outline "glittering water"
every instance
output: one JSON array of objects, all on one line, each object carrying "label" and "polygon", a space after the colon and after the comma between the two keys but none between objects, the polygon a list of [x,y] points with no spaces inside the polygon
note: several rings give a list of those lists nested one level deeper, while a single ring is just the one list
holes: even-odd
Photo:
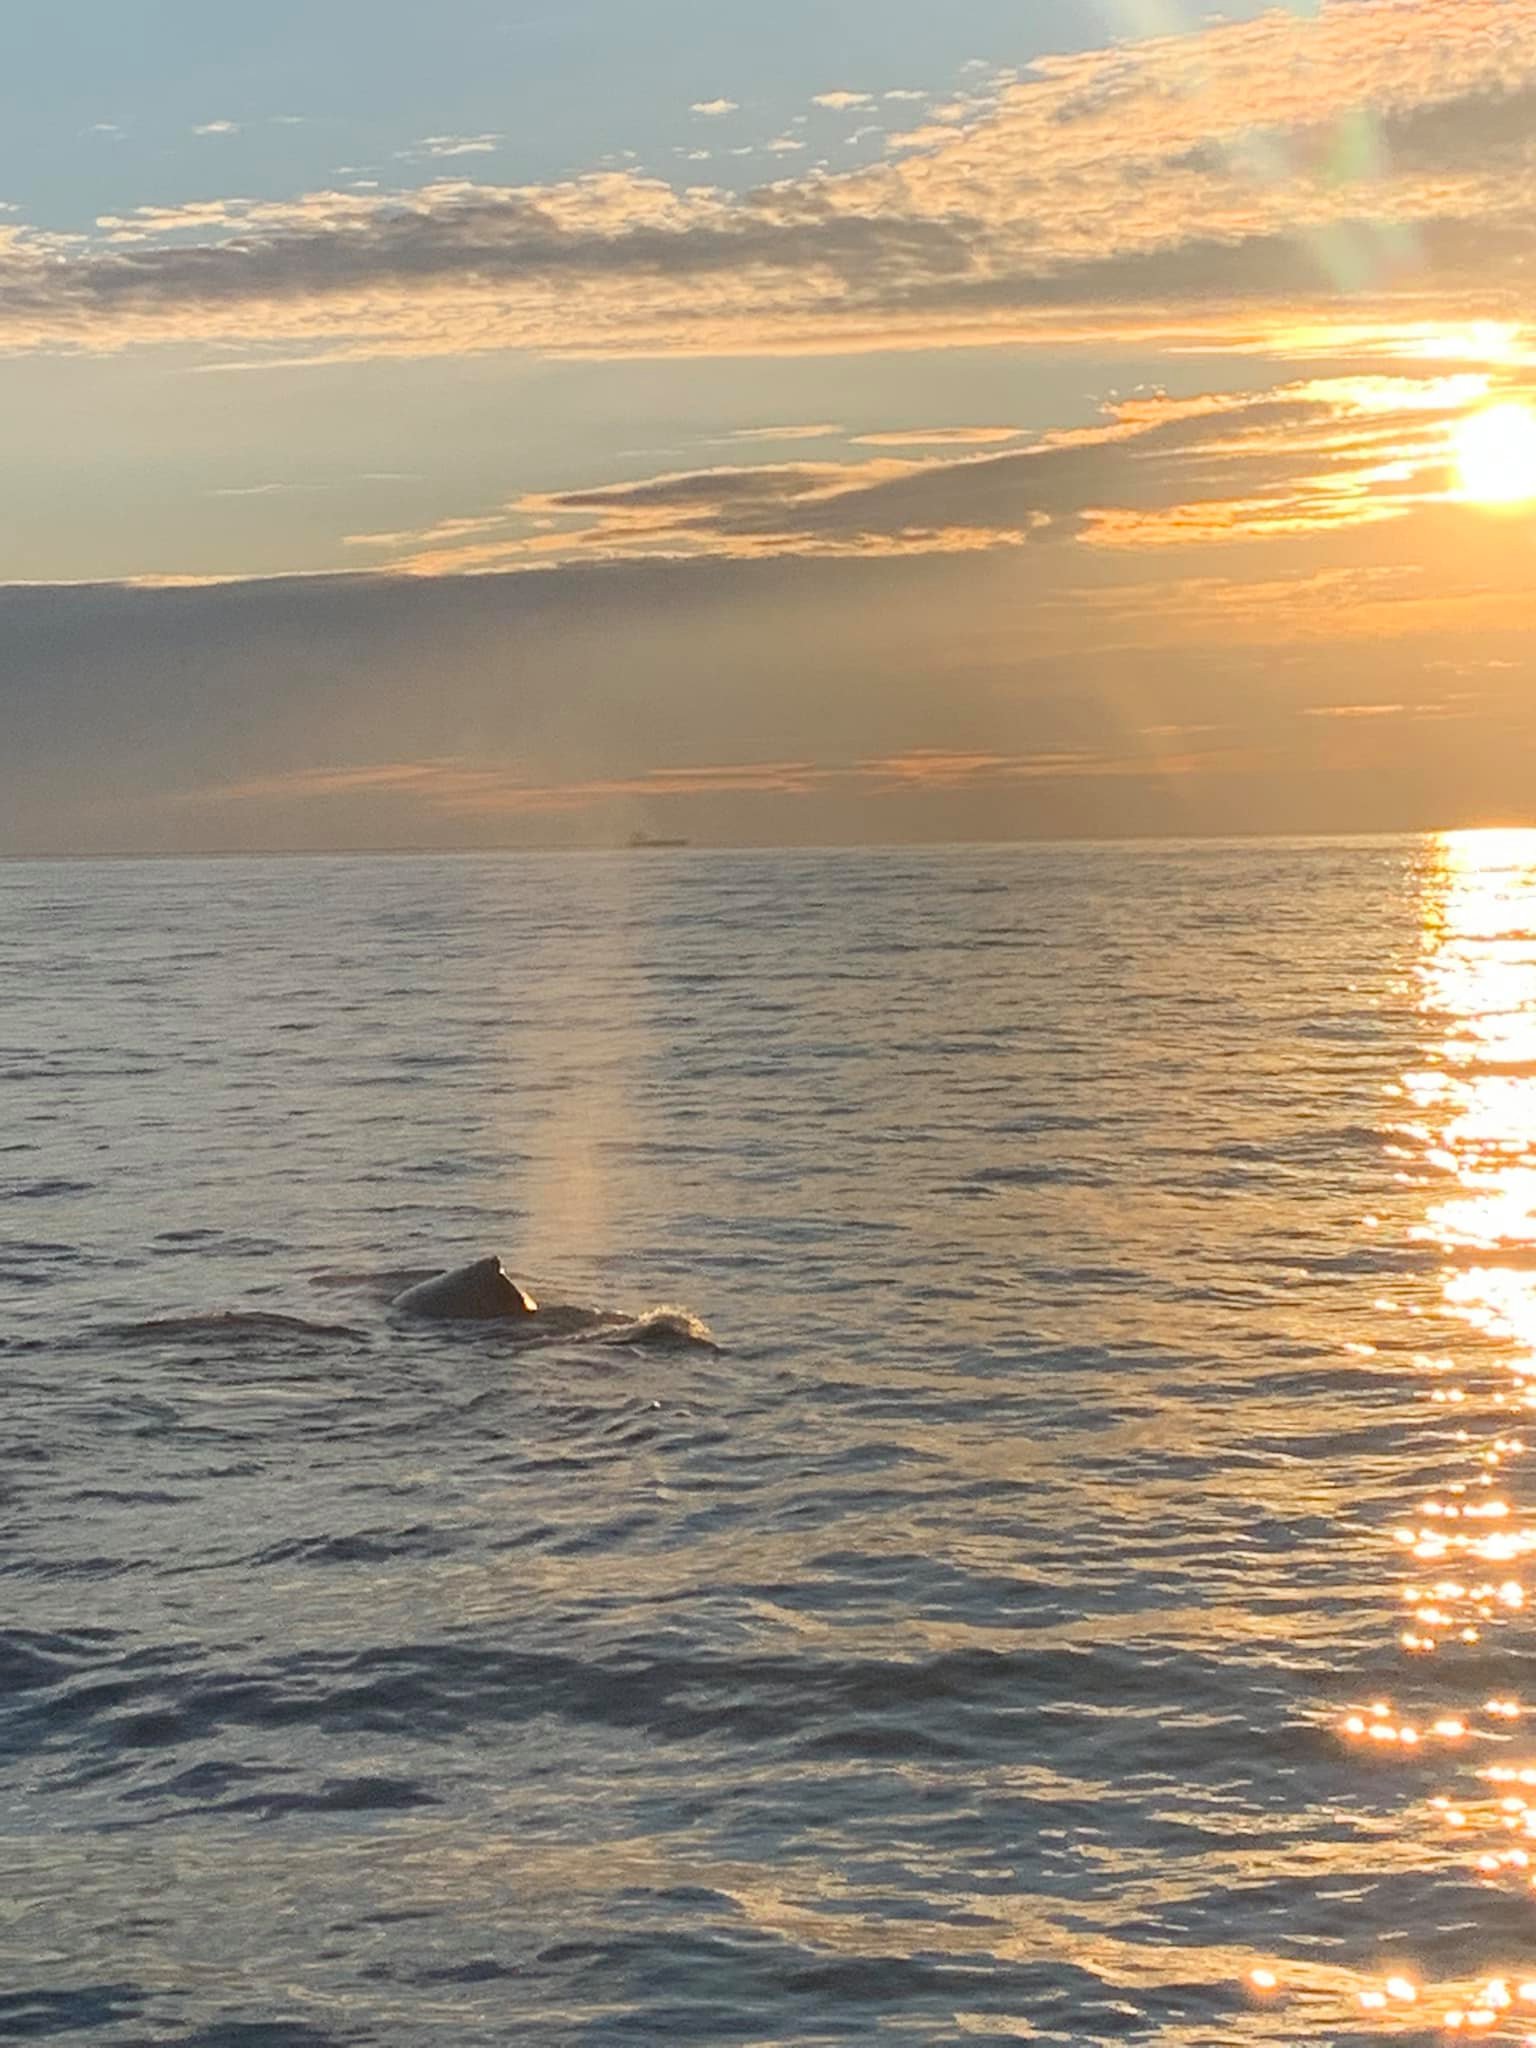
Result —
[{"label": "glittering water", "polygon": [[[1532,1494],[1519,1460],[1536,1374],[1536,841],[1503,836],[1428,842],[543,858],[14,865],[0,870],[0,2036],[212,2044],[1155,2042],[1178,2048],[1364,2040],[1524,2039],[1536,2021],[1536,1753],[1523,1739]],[[649,1317],[524,1347],[501,1331],[401,1325],[385,1302],[408,1277],[491,1249],[548,1303]]]}]

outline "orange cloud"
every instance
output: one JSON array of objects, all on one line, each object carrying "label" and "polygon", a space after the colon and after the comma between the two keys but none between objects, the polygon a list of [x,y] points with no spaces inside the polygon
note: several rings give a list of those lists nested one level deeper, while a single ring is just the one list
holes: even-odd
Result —
[{"label": "orange cloud", "polygon": [[[397,193],[312,193],[290,201],[228,200],[115,215],[93,242],[66,246],[21,229],[0,246],[0,346],[109,348],[159,340],[300,348],[345,355],[521,349],[586,355],[889,347],[1155,332],[1221,341],[1313,326],[1343,303],[1353,318],[1511,320],[1536,313],[1536,166],[1528,147],[1536,82],[1536,12],[1505,0],[1325,0],[1309,18],[1280,7],[1252,20],[1037,61],[1024,76],[950,103],[873,167],[779,179],[743,194],[614,171],[529,187],[444,181]],[[492,137],[435,137],[444,148],[481,150]]]},{"label": "orange cloud", "polygon": [[551,783],[526,780],[513,767],[485,765],[453,758],[307,769],[219,784],[184,793],[179,800],[188,805],[283,801],[314,802],[363,794],[416,797],[433,809],[455,814],[534,814],[578,810],[624,798],[657,798],[722,793],[796,794],[806,790],[825,773],[808,763],[785,761],[657,769],[642,775]]},{"label": "orange cloud", "polygon": [[462,817],[522,817],[586,811],[637,800],[654,801],[717,795],[806,796],[817,790],[944,790],[1036,780],[1095,780],[1227,772],[1250,756],[1237,749],[1212,747],[1175,754],[1157,750],[1114,752],[1085,748],[1008,753],[920,747],[869,759],[824,763],[798,760],[662,767],[634,775],[550,781],[525,780],[514,767],[486,765],[456,758],[314,768],[205,786],[182,794],[177,801],[184,807],[221,806],[232,803],[317,803],[360,796],[414,799],[433,812]]},{"label": "orange cloud", "polygon": [[1000,445],[1023,438],[1023,430],[1016,427],[973,427],[943,427],[926,430],[912,429],[872,432],[853,437],[854,445],[880,447],[920,446],[924,447]]},{"label": "orange cloud", "polygon": [[426,576],[491,571],[586,559],[922,556],[1017,548],[1042,539],[1078,538],[1099,550],[1131,551],[1326,534],[1393,521],[1452,496],[1448,434],[1493,387],[1489,374],[1310,378],[1264,391],[1171,397],[1143,394],[1112,404],[1098,424],[1025,438],[1011,429],[967,428],[870,434],[854,445],[936,447],[931,454],[716,466],[561,492],[537,492],[418,531],[350,535],[349,545],[384,550],[392,568]]}]

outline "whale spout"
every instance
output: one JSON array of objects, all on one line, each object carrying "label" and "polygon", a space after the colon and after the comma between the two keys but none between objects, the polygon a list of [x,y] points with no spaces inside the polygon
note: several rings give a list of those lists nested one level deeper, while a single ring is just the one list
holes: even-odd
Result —
[{"label": "whale spout", "polygon": [[483,1320],[520,1318],[535,1315],[538,1306],[535,1300],[506,1275],[499,1258],[492,1255],[451,1271],[441,1273],[406,1290],[391,1303],[392,1308],[402,1313],[439,1320]]}]

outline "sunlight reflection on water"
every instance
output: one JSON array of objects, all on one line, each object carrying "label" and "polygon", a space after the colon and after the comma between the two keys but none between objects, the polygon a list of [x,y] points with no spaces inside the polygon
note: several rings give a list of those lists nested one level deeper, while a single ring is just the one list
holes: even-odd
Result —
[{"label": "sunlight reflection on water", "polygon": [[[1492,1637],[1523,1622],[1529,1592],[1522,1572],[1536,1539],[1515,1485],[1515,1464],[1527,1449],[1520,1419],[1536,1405],[1536,831],[1444,834],[1426,875],[1419,991],[1425,1048],[1395,1094],[1407,1109],[1391,1132],[1405,1185],[1423,1193],[1423,1218],[1410,1235],[1443,1258],[1443,1312],[1449,1328],[1473,1333],[1466,1361],[1425,1351],[1410,1354],[1430,1408],[1453,1459],[1442,1482],[1408,1509],[1392,1540],[1411,1572],[1398,1587],[1405,1622],[1399,1641],[1408,1660],[1437,1674],[1436,1694],[1417,1689],[1413,1712],[1382,1699],[1354,1707],[1341,1726],[1347,1742],[1391,1757],[1455,1752],[1460,1769],[1429,1802],[1429,1816],[1483,1884],[1501,1888],[1536,1888],[1536,1763],[1521,1745],[1522,1702],[1496,1681]],[[1400,2031],[1431,2026],[1450,2036],[1536,2043],[1536,1947],[1501,1974],[1422,1984],[1402,1970],[1359,1990],[1360,2008]]]},{"label": "sunlight reflection on water", "polygon": [[[4,1391],[0,1752],[7,1766],[0,2024],[100,2041],[562,2044],[992,2039],[1186,2048],[1526,2038],[1536,2027],[1536,1756],[1525,1662],[1536,1227],[1531,1220],[1536,843],[1486,840],[749,856],[50,867],[0,874],[13,971]],[[494,1245],[552,1301],[696,1304],[726,1349],[529,1353],[388,1318],[379,1280]]]}]

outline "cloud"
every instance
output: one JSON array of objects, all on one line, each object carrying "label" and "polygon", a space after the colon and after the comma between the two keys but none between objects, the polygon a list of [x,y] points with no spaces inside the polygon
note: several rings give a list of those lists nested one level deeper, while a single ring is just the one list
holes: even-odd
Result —
[{"label": "cloud", "polygon": [[309,491],[325,488],[320,485],[286,481],[270,481],[252,485],[216,487],[211,494],[223,498],[247,498],[280,495],[298,491]]},{"label": "cloud", "polygon": [[708,118],[720,118],[739,111],[739,103],[724,97],[693,103],[690,110],[694,114]]},{"label": "cloud", "polygon": [[193,126],[191,132],[194,136],[205,137],[232,135],[240,132],[241,124],[227,119],[218,119]]},{"label": "cloud", "polygon": [[[1132,551],[1021,545],[1008,556],[902,552],[907,521],[972,518],[992,536],[1029,506],[1103,503],[1111,487],[1155,505],[1178,498],[1193,474],[1248,470],[1252,440],[1275,443],[1286,408],[1317,443],[1338,406],[1290,392],[1259,417],[1228,401],[1153,401],[1042,446],[1032,475],[1021,451],[932,464],[774,465],[772,476],[652,479],[629,493],[628,517],[694,523],[707,548],[801,527],[809,548],[741,559],[595,561],[461,577],[368,572],[181,587],[0,587],[1,848],[13,851],[592,842],[663,822],[696,838],[818,840],[1180,830],[1381,828],[1475,820],[1479,807],[1524,805],[1533,742],[1528,539],[1512,521],[1478,525],[1465,506],[1426,506],[1397,559],[1320,562],[1303,538],[1275,542],[1259,575],[1242,549],[1147,580]],[[567,522],[594,527],[616,513],[618,491],[572,492]],[[1404,714],[1348,715],[1348,707],[1398,704]]]},{"label": "cloud", "polygon": [[637,774],[547,782],[530,781],[511,766],[492,766],[464,757],[317,767],[234,781],[219,781],[174,795],[172,802],[198,810],[273,803],[316,805],[354,796],[401,798],[451,819],[512,819],[603,810],[627,799],[652,804],[659,800],[754,796],[803,797],[817,790],[850,796],[862,787],[875,791],[950,791],[1035,780],[1094,782],[1135,777],[1193,774],[1222,764],[1225,750],[1207,747],[1177,754],[1140,748],[1125,752],[1083,747],[1008,753],[921,747],[867,759],[756,761],[651,768]]},{"label": "cloud", "polygon": [[[288,202],[227,199],[188,248],[146,208],[130,213],[141,247],[91,243],[58,262],[42,237],[12,240],[0,265],[0,348],[112,348],[153,341],[258,343],[343,356],[519,349],[590,355],[890,348],[1098,337],[1257,344],[1346,308],[1350,321],[1532,320],[1536,303],[1536,12],[1497,0],[1325,0],[1309,18],[1285,9],[1180,35],[1049,58],[893,141],[884,161],[834,174],[817,167],[744,193],[667,183],[623,169],[545,185],[501,186],[442,179],[412,193],[310,193]],[[768,148],[790,156],[797,138],[780,136]]]},{"label": "cloud", "polygon": [[735,429],[728,438],[734,441],[760,442],[776,442],[821,439],[841,436],[845,430],[839,425],[830,422],[782,426],[765,426]]},{"label": "cloud", "polygon": [[1016,427],[944,427],[924,430],[916,429],[890,430],[853,436],[855,445],[885,447],[919,446],[972,445],[980,446],[1010,442],[1021,438],[1023,431]]},{"label": "cloud", "polygon": [[945,126],[929,123],[915,129],[889,132],[886,137],[886,147],[892,153],[925,151],[943,148],[951,139],[951,131]]},{"label": "cloud", "polygon": [[436,135],[423,138],[406,151],[396,152],[403,157],[450,158],[493,153],[501,147],[504,137],[499,133],[489,132],[471,136]]},{"label": "cloud", "polygon": [[[13,654],[0,681],[8,743],[0,767],[0,847],[493,843],[519,818],[576,819],[569,830],[590,836],[594,813],[638,822],[657,801],[685,807],[692,827],[740,835],[744,803],[809,802],[829,769],[935,742],[909,692],[889,690],[892,674],[921,677],[941,636],[928,597],[909,577],[878,592],[875,639],[852,670],[846,618],[819,570],[635,567],[437,582],[358,574],[179,589],[0,589],[0,631]],[[762,745],[765,703],[781,729],[803,727],[807,745]],[[837,830],[841,796],[811,826]]]},{"label": "cloud", "polygon": [[278,775],[215,783],[176,795],[176,802],[193,806],[218,806],[277,800],[311,803],[360,793],[410,797],[431,809],[456,817],[480,815],[510,817],[585,810],[626,798],[653,799],[686,796],[802,793],[828,773],[811,763],[767,761],[655,768],[630,776],[576,779],[555,783],[530,781],[511,766],[488,766],[471,758],[452,758],[301,769]]},{"label": "cloud", "polygon": [[867,92],[844,90],[833,90],[814,96],[812,104],[819,108],[838,112],[871,105],[874,97]]},{"label": "cloud", "polygon": [[[355,537],[416,575],[479,573],[580,559],[950,556],[1061,541],[1121,554],[1338,533],[1388,523],[1455,500],[1451,430],[1494,389],[1488,374],[1308,378],[1262,391],[1175,398],[1153,393],[1119,400],[1092,426],[1023,437],[1017,429],[980,427],[879,432],[855,438],[854,446],[931,451],[850,459],[721,465],[575,490],[526,493],[503,506],[417,530]],[[836,429],[741,429],[740,443],[824,437]]]},{"label": "cloud", "polygon": [[1410,707],[1402,703],[1367,703],[1363,704],[1345,704],[1311,705],[1302,707],[1301,715],[1308,717],[1353,720],[1403,716],[1421,707]]}]

